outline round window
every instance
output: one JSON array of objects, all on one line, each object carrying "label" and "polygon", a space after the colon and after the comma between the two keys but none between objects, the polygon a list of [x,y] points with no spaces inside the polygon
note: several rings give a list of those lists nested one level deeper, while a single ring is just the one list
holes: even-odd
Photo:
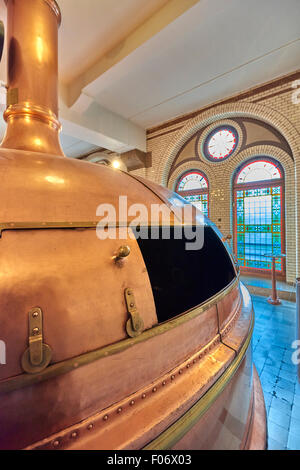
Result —
[{"label": "round window", "polygon": [[220,161],[225,159],[232,155],[238,144],[238,134],[235,128],[228,126],[222,126],[217,128],[210,132],[205,141],[204,146],[204,154],[206,158],[212,161]]}]

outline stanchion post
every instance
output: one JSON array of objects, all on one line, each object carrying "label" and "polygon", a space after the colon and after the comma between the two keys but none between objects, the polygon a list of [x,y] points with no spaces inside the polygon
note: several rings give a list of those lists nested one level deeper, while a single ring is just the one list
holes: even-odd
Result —
[{"label": "stanchion post", "polygon": [[275,263],[276,257],[274,256],[272,256],[272,268],[271,272],[272,280],[272,292],[271,296],[267,299],[270,304],[275,305],[280,305],[281,303],[281,302],[277,295],[276,284],[276,267]]}]

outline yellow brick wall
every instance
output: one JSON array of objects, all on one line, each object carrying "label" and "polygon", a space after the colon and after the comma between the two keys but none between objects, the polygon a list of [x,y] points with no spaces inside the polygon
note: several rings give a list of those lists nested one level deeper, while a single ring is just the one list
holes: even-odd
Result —
[{"label": "yellow brick wall", "polygon": [[[154,129],[148,129],[147,151],[152,152],[152,168],[139,170],[133,173],[173,189],[177,179],[183,172],[192,168],[198,168],[205,172],[209,179],[210,219],[219,226],[224,234],[232,233],[232,177],[237,167],[243,162],[256,155],[266,155],[279,160],[285,170],[285,208],[287,271],[287,282],[294,282],[300,271],[300,250],[299,223],[297,217],[297,207],[300,202],[300,185],[299,181],[300,163],[300,103],[296,105],[296,99],[300,100],[300,96],[295,86],[300,90],[300,72],[276,81],[264,87],[260,87],[210,106],[164,124]],[[221,163],[210,162],[201,156],[199,161],[185,162],[177,168],[169,180],[171,166],[178,153],[186,141],[201,129],[211,125],[221,124],[237,117],[249,117],[270,125],[278,131],[288,142],[292,152],[293,158],[285,151],[273,145],[258,145],[236,152],[229,158]]]}]

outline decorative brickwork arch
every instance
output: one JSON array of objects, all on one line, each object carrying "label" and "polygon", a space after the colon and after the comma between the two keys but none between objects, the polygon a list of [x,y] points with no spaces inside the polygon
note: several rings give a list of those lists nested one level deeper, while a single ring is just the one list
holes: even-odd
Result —
[{"label": "decorative brickwork arch", "polygon": [[[279,160],[285,170],[286,180],[286,244],[287,258],[286,269],[288,282],[293,282],[300,272],[300,239],[296,222],[296,214],[300,212],[300,200],[296,188],[300,173],[300,134],[293,124],[282,114],[271,108],[264,105],[243,102],[232,104],[221,105],[205,111],[195,118],[191,119],[186,125],[175,134],[162,157],[156,173],[155,181],[166,186],[168,181],[171,166],[178,153],[187,140],[204,127],[238,117],[248,117],[260,120],[274,127],[287,141],[291,149],[293,158],[286,152],[272,145],[253,146],[241,152],[236,152],[228,160],[215,163],[201,160],[196,167],[195,162],[186,162],[178,167],[172,175],[168,186],[170,187],[178,174],[193,167],[204,171],[210,180],[210,218],[217,224],[224,234],[232,233],[232,194],[231,187],[232,177],[237,166],[247,159],[261,155],[265,155]],[[231,198],[227,198],[227,190],[231,193]]]},{"label": "decorative brickwork arch", "polygon": [[166,186],[171,166],[177,154],[186,141],[202,128],[221,120],[239,117],[249,117],[260,120],[271,125],[282,134],[289,144],[300,172],[300,134],[287,118],[275,110],[264,105],[249,103],[243,103],[227,104],[218,106],[210,110],[205,111],[200,115],[195,118],[190,120],[185,126],[176,133],[163,156],[156,175],[156,181]]},{"label": "decorative brickwork arch", "polygon": [[237,168],[244,162],[252,158],[263,156],[269,157],[279,161],[284,170],[285,176],[285,207],[286,259],[286,273],[288,282],[293,282],[296,276],[296,265],[295,261],[296,251],[295,247],[296,233],[296,200],[295,177],[295,166],[294,162],[289,154],[280,148],[270,145],[256,145],[248,148],[234,155],[228,160],[218,163],[218,172],[215,164],[206,160],[198,161],[194,160],[182,163],[171,175],[168,185],[169,189],[174,190],[176,182],[181,175],[185,172],[192,169],[197,169],[205,173],[209,181],[210,214],[210,218],[217,224],[224,234],[229,234],[233,235],[233,208],[232,185],[234,176]]}]

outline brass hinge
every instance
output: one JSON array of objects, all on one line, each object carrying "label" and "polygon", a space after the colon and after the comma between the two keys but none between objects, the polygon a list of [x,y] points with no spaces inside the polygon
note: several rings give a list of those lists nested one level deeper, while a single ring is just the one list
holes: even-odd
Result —
[{"label": "brass hinge", "polygon": [[38,373],[45,369],[51,361],[52,355],[52,350],[48,345],[43,343],[43,316],[41,308],[33,308],[29,313],[29,347],[24,353],[22,357],[22,367],[24,371],[31,374]]},{"label": "brass hinge", "polygon": [[125,292],[125,299],[127,307],[128,312],[130,317],[126,324],[126,331],[130,337],[135,337],[141,334],[144,329],[144,324],[143,320],[139,314],[136,305],[135,300],[132,289],[126,287]]}]

